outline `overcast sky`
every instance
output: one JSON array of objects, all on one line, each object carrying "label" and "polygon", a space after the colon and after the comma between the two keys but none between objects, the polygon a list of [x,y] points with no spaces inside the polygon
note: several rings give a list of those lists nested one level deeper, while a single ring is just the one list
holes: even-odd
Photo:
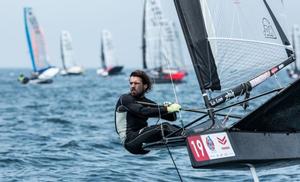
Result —
[{"label": "overcast sky", "polygon": [[[100,48],[100,33],[102,29],[110,30],[113,36],[113,43],[115,47],[116,56],[120,64],[133,68],[137,68],[142,67],[141,40],[143,5],[144,0],[0,0],[0,17],[1,21],[0,28],[0,47],[1,53],[0,68],[9,67],[13,67],[32,68],[26,41],[23,17],[23,7],[32,7],[38,21],[44,32],[48,51],[50,58],[50,64],[61,67],[61,61],[59,43],[59,38],[61,30],[69,30],[73,39],[73,46],[77,63],[87,68],[96,68],[100,66],[99,50]],[[290,35],[291,27],[294,23],[300,24],[300,0],[284,0],[287,22],[286,29],[288,30],[287,34]],[[179,27],[179,24],[174,5],[172,0],[161,0],[164,12],[168,18],[174,20]],[[184,40],[180,40],[184,45],[184,54],[188,62],[189,59]],[[277,2],[282,0],[271,0]]]}]

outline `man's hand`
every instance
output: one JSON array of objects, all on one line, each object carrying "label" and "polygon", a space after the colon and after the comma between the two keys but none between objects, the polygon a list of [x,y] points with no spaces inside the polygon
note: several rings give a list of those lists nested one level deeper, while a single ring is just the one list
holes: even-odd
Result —
[{"label": "man's hand", "polygon": [[182,107],[178,104],[176,103],[172,104],[171,103],[168,107],[167,105],[167,109],[168,113],[177,112],[179,112],[181,108]]}]

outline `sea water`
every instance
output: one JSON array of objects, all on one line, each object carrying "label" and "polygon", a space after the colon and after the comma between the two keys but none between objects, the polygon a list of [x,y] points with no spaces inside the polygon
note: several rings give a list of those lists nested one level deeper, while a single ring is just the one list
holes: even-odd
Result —
[{"label": "sea water", "polygon": [[[122,146],[114,128],[114,107],[119,96],[129,91],[128,76],[131,70],[126,70],[123,75],[111,77],[100,77],[96,75],[96,70],[89,70],[82,76],[57,76],[52,84],[38,85],[23,85],[17,82],[17,76],[21,73],[29,73],[29,70],[13,69],[0,69],[0,76],[0,181],[150,181],[176,181],[180,180],[167,149],[155,150],[146,155],[133,155],[127,152]],[[252,181],[252,176],[248,168],[238,170],[192,169],[186,148],[171,148],[171,152],[183,181]],[[175,85],[169,84],[155,85],[148,97],[160,103],[165,101],[178,102],[185,108],[202,108],[203,104],[197,80],[191,70],[184,83]],[[273,169],[263,168],[256,168],[260,181],[300,181],[300,165],[295,164]],[[195,113],[181,112],[180,117],[184,125],[202,115]],[[257,89],[260,90],[279,84],[275,81]],[[157,119],[152,119],[149,124],[155,124],[163,121]],[[264,100],[260,98],[260,102],[250,102],[251,108]],[[281,84],[287,84],[288,78],[284,75],[285,79],[281,80]],[[181,125],[179,120],[175,124]],[[242,114],[240,110],[236,114]]]}]

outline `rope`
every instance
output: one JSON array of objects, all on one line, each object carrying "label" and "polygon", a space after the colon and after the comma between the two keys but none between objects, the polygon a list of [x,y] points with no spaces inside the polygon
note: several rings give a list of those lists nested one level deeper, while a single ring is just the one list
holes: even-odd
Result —
[{"label": "rope", "polygon": [[[179,178],[181,182],[183,182],[182,178],[176,164],[171,152],[167,143],[165,144],[171,159],[176,170]],[[171,71],[170,71],[169,72],[169,76],[171,81],[173,92],[175,98],[175,102],[179,104],[178,96],[177,95],[175,86],[171,73]],[[179,111],[179,120],[184,131],[184,125],[182,119],[181,111]],[[165,54],[163,54],[166,59],[167,63],[167,67],[169,70],[171,70],[170,68],[170,62],[168,58]],[[163,131],[162,130],[163,136],[164,139],[165,137]]]},{"label": "rope", "polygon": [[[169,76],[171,81],[173,93],[175,98],[175,102],[179,104],[179,100],[177,95],[175,86],[171,73],[171,71],[169,71]],[[163,54],[167,62],[167,64],[166,64],[168,69],[171,70],[170,67],[170,62],[168,57],[164,54]],[[183,121],[182,118],[181,111],[179,111],[179,120],[181,124],[182,127],[184,127]],[[165,52],[164,49],[163,52]]]},{"label": "rope", "polygon": [[[157,107],[159,114],[157,122],[156,120],[156,124],[157,126],[161,118],[161,114],[160,110],[159,106],[160,108],[159,104],[155,103],[155,104]],[[154,86],[156,84],[155,79],[155,78],[152,79]],[[161,122],[160,124],[162,124]]]},{"label": "rope", "polygon": [[179,178],[181,182],[183,182],[182,178],[179,171],[174,159],[168,145],[169,144],[165,144],[166,147],[168,151],[174,166],[177,172]]}]

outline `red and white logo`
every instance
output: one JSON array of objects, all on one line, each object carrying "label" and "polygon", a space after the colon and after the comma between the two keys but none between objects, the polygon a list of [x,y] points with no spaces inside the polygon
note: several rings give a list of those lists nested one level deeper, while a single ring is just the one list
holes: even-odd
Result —
[{"label": "red and white logo", "polygon": [[195,160],[199,162],[209,160],[223,158],[235,156],[235,154],[232,147],[229,139],[226,132],[220,132],[222,133],[217,133],[202,135],[198,135],[190,136],[186,139],[188,139],[188,146]]},{"label": "red and white logo", "polygon": [[219,143],[223,145],[225,145],[227,142],[226,136],[225,136],[222,138],[217,137]]}]

